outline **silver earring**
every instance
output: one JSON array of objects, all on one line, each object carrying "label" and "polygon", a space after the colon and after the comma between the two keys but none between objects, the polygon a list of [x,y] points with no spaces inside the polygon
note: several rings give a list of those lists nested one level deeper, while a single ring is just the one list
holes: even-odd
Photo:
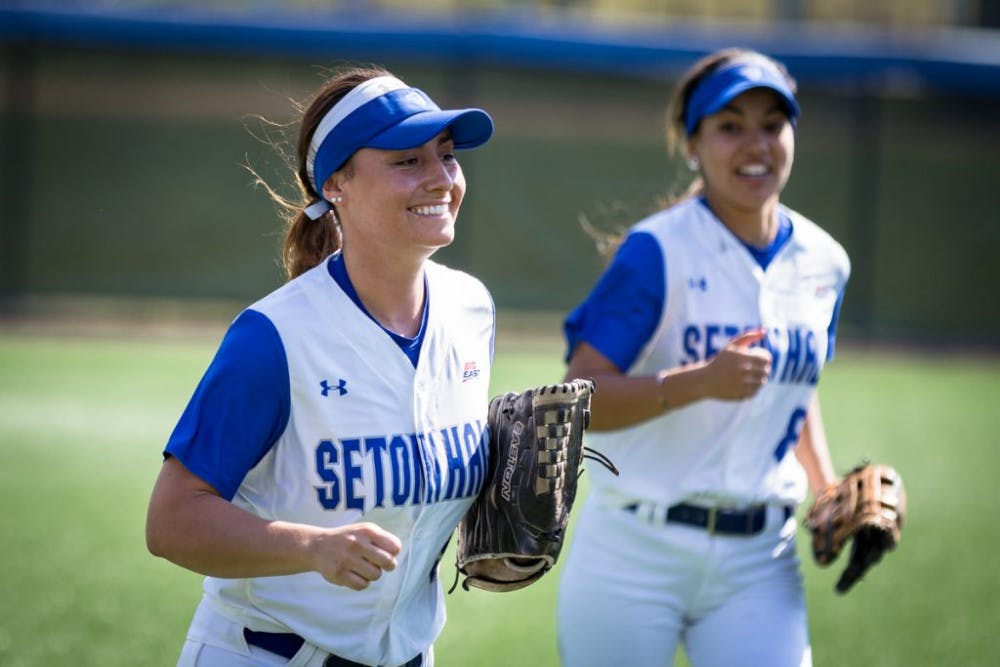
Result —
[{"label": "silver earring", "polygon": [[698,158],[692,156],[687,159],[686,163],[689,170],[693,172],[697,172],[700,166]]},{"label": "silver earring", "polygon": [[342,202],[343,198],[342,196],[336,196],[330,201],[334,204],[338,204]]}]

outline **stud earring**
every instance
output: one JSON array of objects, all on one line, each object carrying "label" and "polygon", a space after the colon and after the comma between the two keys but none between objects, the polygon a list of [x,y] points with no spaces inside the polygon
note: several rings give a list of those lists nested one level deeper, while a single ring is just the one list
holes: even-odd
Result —
[{"label": "stud earring", "polygon": [[686,163],[689,170],[693,172],[697,172],[700,168],[700,164],[698,158],[692,156],[687,159]]},{"label": "stud earring", "polygon": [[330,201],[334,204],[338,204],[342,202],[343,198],[342,196],[336,196]]}]

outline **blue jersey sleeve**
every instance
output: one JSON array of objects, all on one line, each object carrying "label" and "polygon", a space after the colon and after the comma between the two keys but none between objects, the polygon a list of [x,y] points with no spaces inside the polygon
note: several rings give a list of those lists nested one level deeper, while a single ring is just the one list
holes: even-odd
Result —
[{"label": "blue jersey sleeve", "polygon": [[835,352],[836,337],[837,329],[844,291],[841,291],[838,297],[834,307],[830,323],[828,329],[828,343],[826,359],[828,361],[834,358]]},{"label": "blue jersey sleeve", "polygon": [[287,361],[280,337],[272,322],[259,312],[246,309],[231,325],[168,441],[164,453],[181,461],[187,469],[214,487],[222,497],[231,500],[248,471],[260,461],[284,430],[288,422],[290,407],[290,391]]},{"label": "blue jersey sleeve", "polygon": [[630,368],[641,350],[653,334],[665,308],[665,262],[660,244],[650,233],[634,232],[627,237],[591,292],[581,304],[568,315],[564,324],[564,332],[567,342],[567,362],[580,342],[587,342],[609,359],[624,373]]}]

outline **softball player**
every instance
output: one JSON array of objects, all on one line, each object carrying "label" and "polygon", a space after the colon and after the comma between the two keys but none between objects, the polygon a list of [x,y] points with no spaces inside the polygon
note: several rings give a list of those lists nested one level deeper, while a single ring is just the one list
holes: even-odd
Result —
[{"label": "softball player", "polygon": [[431,254],[451,242],[466,183],[453,151],[483,145],[493,133],[492,119],[480,109],[442,111],[428,96],[381,70],[350,70],[328,82],[302,116],[297,174],[310,203],[298,207],[286,234],[284,256],[290,281],[237,316],[169,440],[147,516],[147,544],[153,553],[208,576],[178,664],[183,665],[432,665],[432,645],[446,619],[436,566],[452,532],[483,484],[486,452],[483,439],[494,338],[494,307],[490,295],[478,279],[430,261]]},{"label": "softball player", "polygon": [[835,481],[815,391],[824,363],[833,356],[838,311],[850,269],[842,247],[814,223],[778,202],[791,171],[798,108],[794,82],[780,64],[756,52],[728,49],[703,58],[680,81],[669,108],[672,147],[682,144],[699,177],[686,198],[634,225],[589,296],[565,320],[570,377],[594,377],[598,388],[592,404],[591,444],[613,458],[621,473],[618,477],[593,469],[590,493],[578,517],[560,585],[558,611],[560,653],[566,666],[670,666],[680,642],[694,667],[734,665],[798,666],[811,664],[803,586],[795,550],[795,508],[810,487],[814,492]]}]

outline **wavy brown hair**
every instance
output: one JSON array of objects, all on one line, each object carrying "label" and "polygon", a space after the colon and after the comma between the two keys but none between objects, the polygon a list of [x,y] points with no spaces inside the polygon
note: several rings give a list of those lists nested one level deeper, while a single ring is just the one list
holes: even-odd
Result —
[{"label": "wavy brown hair", "polygon": [[[263,187],[285,215],[285,228],[281,251],[281,260],[287,280],[291,280],[319,264],[328,256],[342,247],[343,238],[335,207],[314,221],[303,212],[309,204],[324,197],[312,184],[307,168],[307,158],[311,139],[318,126],[330,109],[355,87],[368,80],[381,76],[392,76],[390,72],[378,66],[364,66],[345,69],[326,81],[314,95],[308,105],[295,105],[301,110],[293,167],[300,196],[295,199],[284,197],[262,179],[252,168],[248,168],[258,186]],[[350,175],[351,159],[341,169]]]}]

